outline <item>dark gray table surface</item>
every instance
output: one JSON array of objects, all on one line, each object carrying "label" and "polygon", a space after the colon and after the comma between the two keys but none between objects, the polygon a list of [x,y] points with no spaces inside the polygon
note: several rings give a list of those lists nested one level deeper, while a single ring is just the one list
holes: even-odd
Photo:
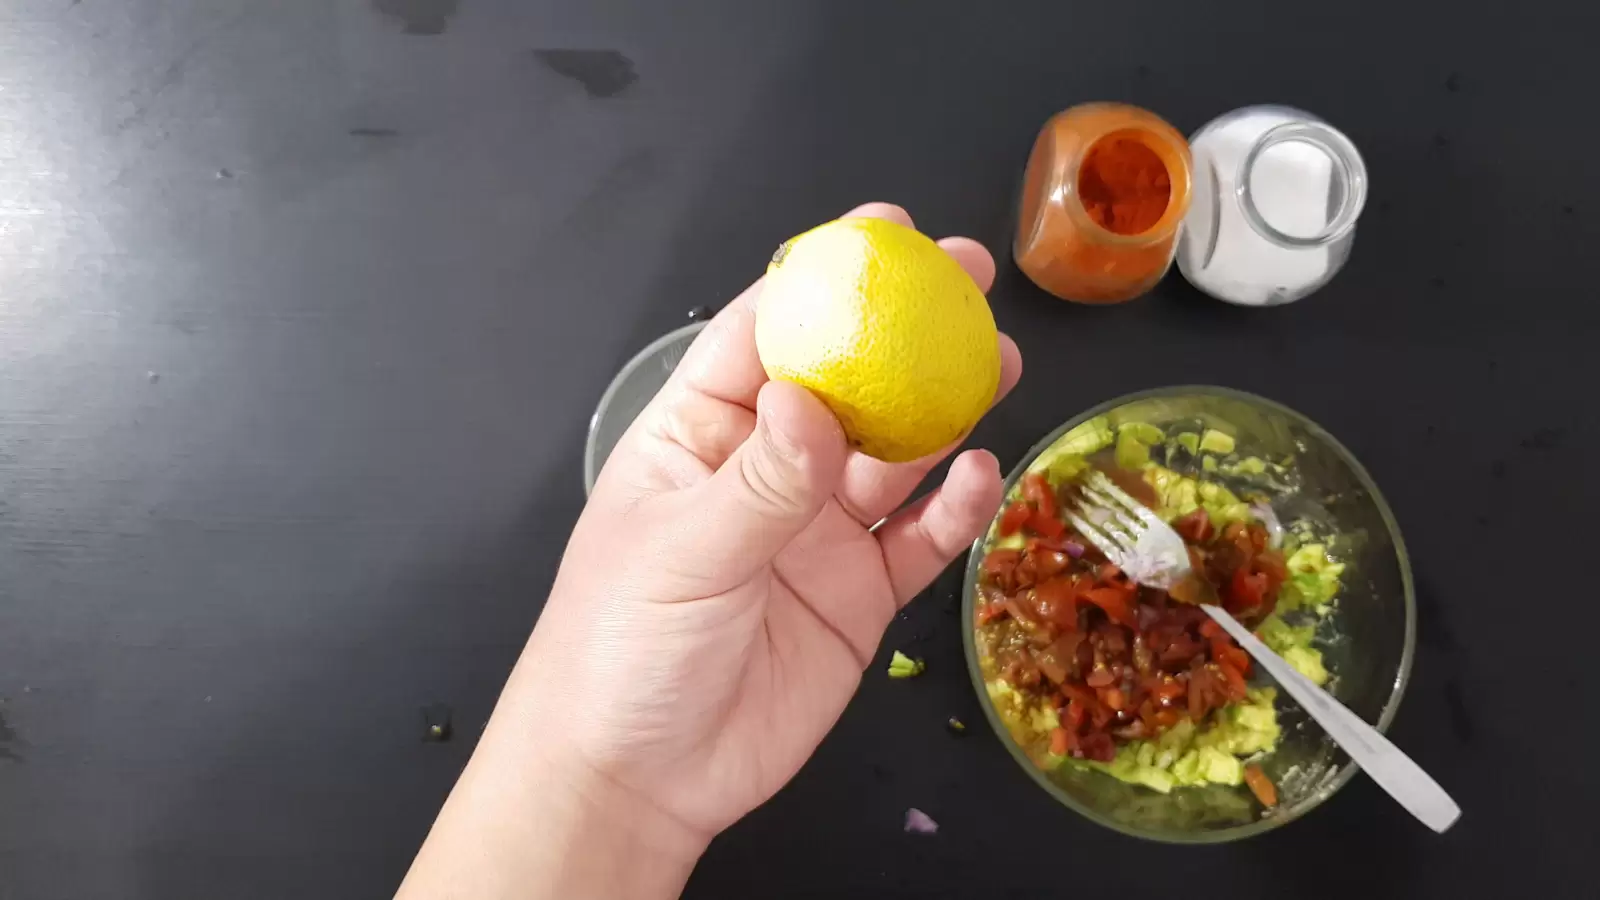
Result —
[{"label": "dark gray table surface", "polygon": [[[1362,778],[1304,822],[1244,845],[1183,850],[1126,840],[1081,820],[1035,789],[991,735],[946,736],[949,713],[983,726],[961,660],[952,573],[893,628],[885,646],[916,648],[931,668],[917,683],[890,683],[875,672],[797,783],[716,842],[689,885],[689,897],[1113,897],[1586,896],[1599,788],[1582,734],[1599,682],[1588,659],[1598,620],[1588,580],[1522,564],[1542,539],[1552,562],[1582,568],[1593,555],[1578,526],[1597,504],[1594,409],[1576,391],[1594,378],[1600,169],[1592,165],[1593,5],[1504,13],[1229,0],[1208,3],[522,2],[499,0],[6,0],[0,3],[0,898],[381,898],[394,888],[459,769],[536,615],[581,502],[580,452],[588,414],[616,366],[696,305],[725,303],[785,237],[871,198],[904,203],[928,232],[972,234],[1002,257],[993,310],[1028,359],[1024,384],[974,435],[1008,465],[1055,423],[1110,395],[1171,382],[1216,382],[1268,394],[1315,417],[1352,446],[1386,488],[1415,557],[1422,619],[1418,666],[1393,735],[1462,800],[1466,818],[1442,839],[1408,820]],[[1187,132],[1234,106],[1271,100],[1307,107],[1346,130],[1366,154],[1374,187],[1349,267],[1318,297],[1279,311],[1234,311],[1171,279],[1141,302],[1099,311],[1048,300],[1005,261],[1014,181],[1036,128],[1056,109],[1095,98],[1148,105]],[[457,739],[424,743],[422,708],[450,706]],[[913,804],[941,821],[937,838],[904,836],[899,820]]]}]

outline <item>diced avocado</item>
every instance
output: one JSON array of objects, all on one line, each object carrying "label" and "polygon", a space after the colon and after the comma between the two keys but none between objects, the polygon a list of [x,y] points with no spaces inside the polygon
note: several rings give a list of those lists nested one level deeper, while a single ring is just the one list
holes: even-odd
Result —
[{"label": "diced avocado", "polygon": [[913,659],[898,651],[894,651],[888,670],[889,677],[901,679],[914,677],[921,674],[925,669],[925,663],[919,659]]},{"label": "diced avocado", "polygon": [[1223,454],[1233,453],[1235,447],[1235,441],[1233,437],[1215,429],[1207,429],[1200,438],[1199,446],[1202,451]]},{"label": "diced avocado", "polygon": [[1184,718],[1158,737],[1158,744],[1164,751],[1181,750],[1188,747],[1194,737],[1196,730],[1194,723],[1189,718]]},{"label": "diced avocado", "polygon": [[1164,794],[1170,792],[1176,784],[1176,779],[1169,772],[1159,768],[1147,766],[1139,768],[1134,774],[1138,783]]},{"label": "diced avocado", "polygon": [[1180,751],[1173,749],[1160,749],[1158,744],[1158,749],[1155,755],[1153,765],[1158,768],[1170,771],[1171,768],[1180,755]]},{"label": "diced avocado", "polygon": [[1088,463],[1085,457],[1112,444],[1115,436],[1106,417],[1098,416],[1078,425],[1040,454],[1029,467],[1029,471],[1043,473],[1052,484],[1059,486],[1071,480],[1088,468]]},{"label": "diced avocado", "polygon": [[1107,418],[1103,416],[1097,416],[1079,425],[1055,442],[1049,451],[1087,456],[1110,445],[1115,438]]},{"label": "diced avocado", "polygon": [[1042,703],[1032,711],[1030,724],[1034,731],[1041,733],[1049,732],[1059,726],[1060,722],[1056,710],[1046,703]]},{"label": "diced avocado", "polygon": [[1118,429],[1118,436],[1129,435],[1132,439],[1144,444],[1152,446],[1162,443],[1166,438],[1161,428],[1148,423],[1142,422],[1127,422],[1121,424]]},{"label": "diced avocado", "polygon": [[1239,759],[1227,752],[1211,747],[1204,747],[1199,750],[1198,771],[1206,782],[1228,785],[1239,785],[1243,779],[1243,766]]},{"label": "diced avocado", "polygon": [[1248,756],[1273,749],[1281,735],[1274,707],[1275,690],[1264,689],[1250,691],[1247,702],[1233,704],[1214,715],[1211,725],[1199,734],[1195,741],[1196,746],[1218,750],[1233,756]]},{"label": "diced avocado", "polygon": [[1153,746],[1147,742],[1134,742],[1119,749],[1115,758],[1110,764],[1089,763],[1089,767],[1101,770],[1121,781],[1145,786],[1162,793],[1168,793],[1178,783],[1173,775],[1165,769],[1143,760],[1153,759]]},{"label": "diced avocado", "polygon": [[1235,463],[1222,467],[1223,472],[1233,475],[1261,475],[1267,473],[1267,463],[1259,457],[1251,456],[1239,460]]},{"label": "diced avocado", "polygon": [[986,680],[986,690],[998,713],[1008,722],[1014,722],[1019,720],[1024,701],[1022,695],[1008,682],[999,678]]},{"label": "diced avocado", "polygon": [[1275,614],[1263,621],[1256,631],[1257,636],[1271,649],[1281,655],[1293,647],[1308,647],[1314,637],[1315,625],[1291,626],[1280,616]]},{"label": "diced avocado", "polygon": [[1043,457],[1030,468],[1031,471],[1042,473],[1053,486],[1060,487],[1075,479],[1091,466],[1083,456],[1075,454],[1058,454],[1047,459]]},{"label": "diced avocado", "polygon": [[1211,456],[1204,456],[1201,460],[1202,470],[1206,472],[1214,472],[1219,468],[1215,458]]},{"label": "diced avocado", "polygon": [[1142,442],[1129,431],[1125,430],[1118,435],[1115,448],[1115,461],[1117,466],[1129,470],[1138,470],[1143,468],[1151,462],[1150,445]]},{"label": "diced avocado", "polygon": [[1153,766],[1156,758],[1156,745],[1147,741],[1141,741],[1138,745],[1138,749],[1135,756],[1137,763],[1141,766]]},{"label": "diced avocado", "polygon": [[1275,712],[1270,706],[1264,707],[1253,704],[1245,704],[1236,708],[1234,715],[1234,724],[1238,727],[1254,731],[1269,732],[1278,728]]},{"label": "diced avocado", "polygon": [[1286,663],[1316,684],[1323,685],[1329,680],[1329,674],[1324,665],[1321,652],[1311,647],[1292,647],[1280,654]]},{"label": "diced avocado", "polygon": [[1279,609],[1287,611],[1304,608],[1310,608],[1322,613],[1338,591],[1344,564],[1335,562],[1328,557],[1325,545],[1318,543],[1306,543],[1294,550],[1285,561],[1291,576],[1280,592]]},{"label": "diced avocado", "polygon": [[1227,489],[1213,482],[1199,482],[1197,488],[1199,503],[1206,510],[1214,525],[1219,528],[1230,522],[1239,521],[1253,521],[1254,517],[1248,505]]},{"label": "diced avocado", "polygon": [[1144,478],[1156,491],[1159,507],[1158,512],[1162,517],[1170,520],[1186,514],[1199,507],[1196,482],[1169,469],[1152,465],[1144,470]]},{"label": "diced avocado", "polygon": [[1198,749],[1191,749],[1180,757],[1173,765],[1171,772],[1180,785],[1195,785],[1205,783],[1200,771],[1200,754]]},{"label": "diced avocado", "polygon": [[1200,437],[1197,433],[1191,432],[1182,432],[1176,435],[1174,439],[1178,445],[1186,449],[1192,454],[1198,454]]}]

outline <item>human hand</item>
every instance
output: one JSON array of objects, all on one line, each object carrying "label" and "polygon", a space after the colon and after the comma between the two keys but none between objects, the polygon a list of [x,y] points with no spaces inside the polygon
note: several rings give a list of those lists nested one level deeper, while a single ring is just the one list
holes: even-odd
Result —
[{"label": "human hand", "polygon": [[[634,838],[665,854],[697,854],[712,836],[764,801],[792,777],[842,713],[894,615],[986,527],[1003,496],[997,460],[985,450],[966,451],[953,461],[943,486],[909,507],[900,509],[925,474],[955,448],[910,463],[888,464],[849,450],[839,424],[823,403],[799,385],[767,380],[752,335],[759,281],[720,313],[699,336],[667,384],[617,443],[574,530],[548,602],[500,704],[490,731],[504,730],[547,773],[555,772],[578,806],[602,818],[623,816]],[[983,246],[963,237],[939,242],[986,292],[994,280],[994,262]],[[1000,335],[1002,370],[996,402],[1017,382],[1022,364],[1014,342]],[[846,214],[912,222],[899,207],[873,203]]]}]

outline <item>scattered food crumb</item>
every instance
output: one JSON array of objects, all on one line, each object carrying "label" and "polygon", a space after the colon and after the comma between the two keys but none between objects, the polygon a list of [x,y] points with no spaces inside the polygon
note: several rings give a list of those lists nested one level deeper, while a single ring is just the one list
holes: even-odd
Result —
[{"label": "scattered food crumb", "polygon": [[232,179],[234,177],[234,173],[229,169],[223,168],[216,171],[215,176],[217,179],[222,180]]},{"label": "scattered food crumb", "polygon": [[922,660],[909,657],[899,651],[895,651],[888,668],[889,677],[902,679],[914,677],[921,674],[925,670],[926,666]]},{"label": "scattered food crumb", "polygon": [[203,702],[210,703],[213,699],[211,695],[206,695]]},{"label": "scattered food crumb", "polygon": [[904,829],[907,833],[926,834],[935,834],[938,830],[938,824],[927,814],[916,808],[909,808],[906,813]]},{"label": "scattered food crumb", "polygon": [[149,371],[146,375],[148,382],[152,384],[159,382],[161,375],[154,371]]},{"label": "scattered food crumb", "polygon": [[957,735],[964,735],[967,729],[964,723],[958,717],[952,716],[947,719],[947,726],[948,730]]},{"label": "scattered food crumb", "polygon": [[448,705],[442,704],[434,704],[423,709],[422,714],[425,728],[422,740],[429,742],[446,742],[450,740],[453,732],[452,723],[452,711]]}]

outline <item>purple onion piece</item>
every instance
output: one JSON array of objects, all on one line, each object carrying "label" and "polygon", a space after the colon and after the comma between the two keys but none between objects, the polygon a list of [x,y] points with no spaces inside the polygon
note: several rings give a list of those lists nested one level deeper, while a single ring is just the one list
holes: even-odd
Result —
[{"label": "purple onion piece", "polygon": [[907,833],[926,834],[935,834],[938,830],[938,824],[924,812],[915,808],[909,808],[906,812],[904,829]]},{"label": "purple onion piece", "polygon": [[1081,558],[1087,549],[1080,543],[1071,539],[1064,541],[1063,548],[1069,557],[1076,559]]}]

